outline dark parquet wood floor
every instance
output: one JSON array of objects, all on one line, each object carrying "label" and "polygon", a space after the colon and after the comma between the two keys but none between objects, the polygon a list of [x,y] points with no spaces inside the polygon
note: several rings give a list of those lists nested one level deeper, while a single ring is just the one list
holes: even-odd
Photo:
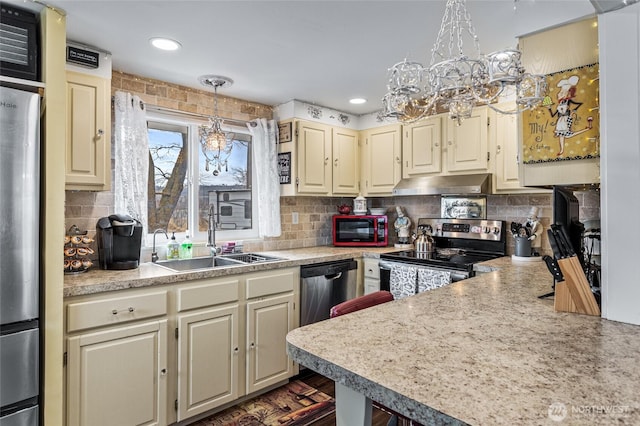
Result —
[{"label": "dark parquet wood floor", "polygon": [[[305,369],[294,379],[298,379],[307,384],[330,396],[335,397],[335,389],[333,381],[321,375],[316,373],[311,370]],[[390,415],[374,406],[372,416],[372,426],[386,426],[390,417]],[[311,426],[336,426],[335,414],[331,414],[311,424]]]}]

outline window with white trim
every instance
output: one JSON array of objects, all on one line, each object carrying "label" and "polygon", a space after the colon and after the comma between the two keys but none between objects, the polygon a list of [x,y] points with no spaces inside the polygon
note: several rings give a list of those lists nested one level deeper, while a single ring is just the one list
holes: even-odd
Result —
[{"label": "window with white trim", "polygon": [[201,149],[198,128],[204,123],[198,120],[153,112],[148,114],[149,157],[148,198],[149,237],[155,229],[166,229],[170,236],[174,231],[178,240],[183,239],[188,229],[190,238],[195,242],[206,241],[209,210],[213,209],[217,226],[216,241],[240,240],[258,236],[255,204],[253,200],[255,187],[252,166],[252,139],[247,129],[225,127],[229,149],[218,153],[213,159],[210,154],[208,162]]}]

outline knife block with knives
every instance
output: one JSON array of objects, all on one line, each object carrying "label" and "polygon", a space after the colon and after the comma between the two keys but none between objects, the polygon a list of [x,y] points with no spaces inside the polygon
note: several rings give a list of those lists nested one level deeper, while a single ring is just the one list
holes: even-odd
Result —
[{"label": "knife block with knives", "polygon": [[555,260],[549,256],[544,257],[545,263],[556,281],[554,308],[556,312],[569,312],[600,316],[600,308],[590,286],[578,257],[571,243],[566,229],[561,225],[552,225],[548,231],[549,241],[555,257]]}]

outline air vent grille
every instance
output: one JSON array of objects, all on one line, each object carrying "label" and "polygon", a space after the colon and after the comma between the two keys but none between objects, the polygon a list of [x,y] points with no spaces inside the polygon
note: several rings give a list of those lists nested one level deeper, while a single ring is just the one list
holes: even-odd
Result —
[{"label": "air vent grille", "polygon": [[28,30],[23,28],[16,27],[2,22],[0,25],[0,60],[6,62],[25,66],[29,66],[29,54],[28,45],[29,41],[28,36]]}]

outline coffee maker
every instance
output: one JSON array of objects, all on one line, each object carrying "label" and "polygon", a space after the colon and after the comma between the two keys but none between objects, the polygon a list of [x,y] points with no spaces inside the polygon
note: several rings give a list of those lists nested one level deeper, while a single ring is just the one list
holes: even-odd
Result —
[{"label": "coffee maker", "polygon": [[138,268],[140,259],[142,232],[142,226],[140,222],[130,216],[123,214],[115,214],[107,217],[100,218],[97,223],[96,228],[96,237],[99,255],[99,262],[101,269],[110,270],[125,270]]}]

